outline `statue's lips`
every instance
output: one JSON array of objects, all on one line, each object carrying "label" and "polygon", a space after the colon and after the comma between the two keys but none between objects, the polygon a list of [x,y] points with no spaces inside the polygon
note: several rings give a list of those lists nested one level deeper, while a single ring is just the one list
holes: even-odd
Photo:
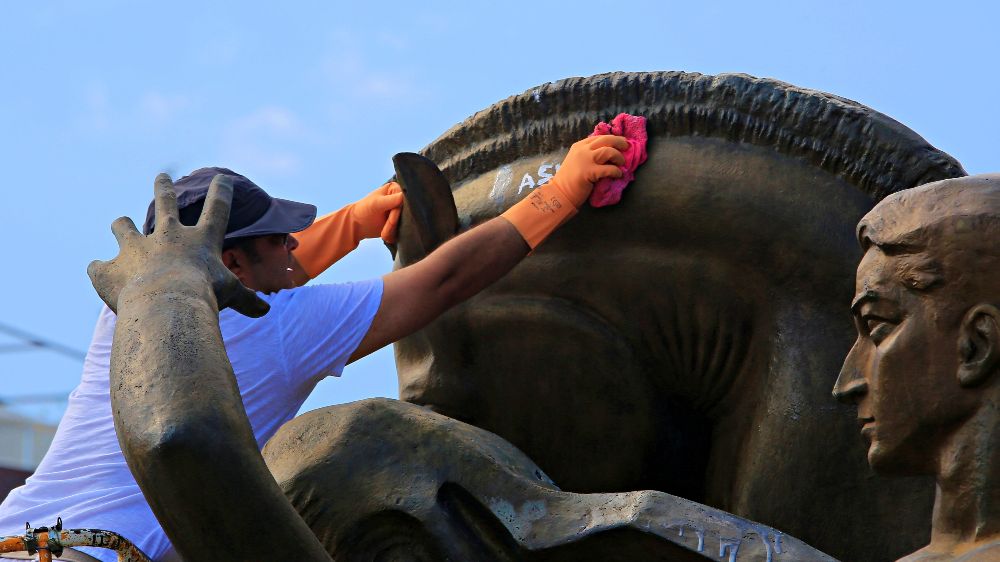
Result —
[{"label": "statue's lips", "polygon": [[861,425],[861,432],[862,436],[866,438],[870,442],[871,442],[875,433],[876,427],[875,423],[874,418],[859,418],[859,422]]}]

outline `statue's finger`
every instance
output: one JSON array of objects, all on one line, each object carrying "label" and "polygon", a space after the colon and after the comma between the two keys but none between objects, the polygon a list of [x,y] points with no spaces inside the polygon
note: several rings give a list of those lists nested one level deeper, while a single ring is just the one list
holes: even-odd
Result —
[{"label": "statue's finger", "polygon": [[115,220],[111,226],[112,231],[120,247],[124,247],[135,240],[142,237],[131,218],[123,216]]},{"label": "statue's finger", "polygon": [[94,260],[87,266],[87,273],[96,291],[101,298],[111,309],[117,313],[117,291],[110,270],[112,263],[98,260]]},{"label": "statue's finger", "polygon": [[226,230],[229,218],[231,202],[233,193],[232,178],[218,173],[213,179],[209,187],[203,211],[198,223],[198,227],[204,234],[206,241],[217,242],[221,246]]},{"label": "statue's finger", "polygon": [[97,287],[103,279],[105,271],[104,272],[105,262],[98,260],[94,260],[87,266],[87,272],[88,276],[91,280],[96,289]]},{"label": "statue's finger", "polygon": [[253,318],[257,318],[266,314],[269,310],[269,304],[264,301],[252,290],[237,282],[237,285],[231,293],[229,298],[225,304],[228,307],[246,316]]},{"label": "statue's finger", "polygon": [[177,204],[177,196],[173,187],[173,183],[169,175],[165,173],[161,173],[156,178],[154,185],[154,210],[156,218],[155,230],[162,233],[167,225],[179,223],[179,214]]}]

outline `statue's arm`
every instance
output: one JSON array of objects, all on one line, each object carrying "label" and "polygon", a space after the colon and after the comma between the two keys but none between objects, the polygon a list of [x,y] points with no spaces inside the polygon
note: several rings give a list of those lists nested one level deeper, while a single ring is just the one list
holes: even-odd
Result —
[{"label": "statue's arm", "polygon": [[129,219],[119,219],[112,227],[122,249],[113,261],[92,264],[89,273],[99,294],[118,315],[111,358],[111,399],[115,425],[122,451],[137,482],[174,547],[185,560],[256,560],[280,553],[280,558],[294,560],[330,560],[320,543],[290,505],[265,466],[252,433],[218,327],[218,309],[227,305],[247,315],[261,316],[268,307],[236,280],[219,259],[233,189],[218,176],[212,185],[201,220],[196,227],[183,227],[177,219],[176,197],[169,178],[163,174],[155,180],[157,225],[154,234],[144,238]]}]

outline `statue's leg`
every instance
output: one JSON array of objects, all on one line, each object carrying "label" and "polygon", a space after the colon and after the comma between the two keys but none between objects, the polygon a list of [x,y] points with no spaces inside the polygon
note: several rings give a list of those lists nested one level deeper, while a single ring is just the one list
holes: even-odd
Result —
[{"label": "statue's leg", "polygon": [[264,448],[265,459],[285,493],[335,559],[353,561],[381,559],[418,560],[516,560],[547,561],[666,560],[678,562],[707,560],[774,561],[830,561],[834,559],[775,529],[661,492],[647,491],[600,494],[578,494],[561,491],[529,458],[498,436],[412,404],[386,399],[374,399],[313,411],[286,424]]}]

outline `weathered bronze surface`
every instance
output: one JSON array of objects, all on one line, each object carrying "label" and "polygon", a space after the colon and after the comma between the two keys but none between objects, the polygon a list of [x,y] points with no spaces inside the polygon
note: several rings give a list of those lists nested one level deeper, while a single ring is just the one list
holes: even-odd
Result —
[{"label": "weathered bronze surface", "polygon": [[667,561],[671,562],[732,560],[762,562],[781,560],[832,562],[831,558],[774,529],[664,493],[644,491],[600,494],[564,493],[526,456],[497,435],[408,403],[385,399],[373,399],[309,412],[284,425],[265,447],[264,458],[287,496],[335,559],[349,561],[392,560],[516,561]]},{"label": "weathered bronze surface", "polygon": [[878,204],[858,225],[857,236],[865,253],[858,267],[852,310],[859,335],[845,362],[833,393],[841,400],[856,404],[861,431],[868,442],[867,460],[877,472],[889,475],[934,475],[936,491],[930,544],[903,560],[939,561],[1000,561],[1000,554],[1000,334],[1000,175],[984,175],[938,182],[891,195]]},{"label": "weathered bronze surface", "polygon": [[851,273],[860,255],[852,235],[856,222],[886,193],[965,173],[958,163],[900,124],[856,102],[774,81],[739,75],[708,76],[680,73],[613,74],[550,83],[496,104],[451,129],[423,151],[451,181],[457,213],[434,218],[446,224],[412,226],[422,210],[404,215],[396,266],[405,266],[430,251],[418,232],[464,228],[499,214],[554,171],[570,143],[621,111],[648,117],[649,157],[618,206],[584,209],[501,282],[395,346],[401,398],[494,432],[517,446],[568,492],[610,492],[653,489],[695,500],[783,530],[844,561],[889,561],[926,543],[932,495],[925,479],[891,480],[875,476],[864,462],[851,410],[832,402],[829,393],[854,334],[842,305],[852,294]]},{"label": "weathered bronze surface", "polygon": [[218,321],[218,309],[228,306],[248,316],[261,317],[269,308],[222,264],[220,256],[233,188],[220,175],[213,181],[199,225],[190,228],[179,224],[176,195],[169,177],[162,173],[155,182],[156,232],[145,238],[129,218],[120,218],[111,226],[121,248],[117,257],[108,262],[93,262],[87,270],[99,295],[118,314],[111,359],[111,401],[116,431],[125,459],[150,507],[179,554],[187,561],[262,560],[262,548],[280,548],[280,558],[291,560],[331,560],[283,495],[265,465],[258,450],[221,337]]}]

